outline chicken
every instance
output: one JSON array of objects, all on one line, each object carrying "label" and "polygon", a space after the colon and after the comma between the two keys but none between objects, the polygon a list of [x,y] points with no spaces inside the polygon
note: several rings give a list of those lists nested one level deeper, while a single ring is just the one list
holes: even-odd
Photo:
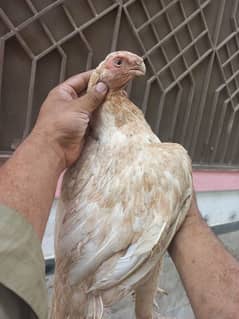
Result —
[{"label": "chicken", "polygon": [[57,215],[55,237],[56,266],[52,312],[52,319],[96,319],[105,318],[111,306],[125,296],[135,292],[135,310],[137,319],[153,319],[153,303],[157,288],[157,281],[163,256],[173,237],[183,221],[190,205],[192,194],[191,161],[184,148],[177,144],[160,142],[147,123],[141,110],[129,100],[124,90],[130,79],[145,73],[145,66],[142,58],[130,52],[119,51],[109,54],[106,58],[93,72],[88,86],[91,87],[101,80],[109,85],[109,92],[103,105],[93,114],[91,124],[82,155],[75,165],[68,170],[64,177]]}]

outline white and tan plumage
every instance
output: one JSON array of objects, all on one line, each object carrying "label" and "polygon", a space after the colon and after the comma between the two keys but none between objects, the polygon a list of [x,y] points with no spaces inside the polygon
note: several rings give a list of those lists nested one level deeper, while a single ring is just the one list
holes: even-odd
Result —
[{"label": "white and tan plumage", "polygon": [[181,145],[170,143],[161,143],[146,122],[142,113],[127,97],[123,89],[130,79],[145,72],[145,67],[142,58],[128,52],[121,51],[110,54],[96,69],[91,76],[89,87],[101,80],[106,82],[111,88],[104,103],[93,115],[91,128],[82,155],[76,164],[65,174],[62,193],[58,211],[55,242],[56,268],[52,314],[53,319],[99,319],[105,317],[105,310],[126,295],[136,291],[136,318],[152,318],[152,306],[155,293],[160,262],[171,240],[184,219],[190,204],[192,194],[191,163],[187,153]]}]

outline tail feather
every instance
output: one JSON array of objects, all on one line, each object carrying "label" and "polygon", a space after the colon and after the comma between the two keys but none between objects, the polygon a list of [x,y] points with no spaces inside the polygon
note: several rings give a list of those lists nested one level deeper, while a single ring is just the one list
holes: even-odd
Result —
[{"label": "tail feather", "polygon": [[56,305],[55,298],[55,294],[54,289],[53,291],[50,302],[49,309],[48,319],[56,319]]},{"label": "tail feather", "polygon": [[88,298],[88,307],[86,317],[86,319],[101,319],[103,318],[104,308],[103,302],[101,297],[99,296],[95,296],[91,294]]}]

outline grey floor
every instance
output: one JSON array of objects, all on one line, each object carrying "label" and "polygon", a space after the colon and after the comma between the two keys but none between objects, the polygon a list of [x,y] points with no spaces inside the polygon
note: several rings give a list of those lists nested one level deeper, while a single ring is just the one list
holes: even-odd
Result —
[{"label": "grey floor", "polygon": [[[160,278],[160,287],[167,291],[168,295],[161,296],[157,296],[157,300],[160,310],[161,314],[166,317],[178,319],[195,319],[194,315],[191,308],[187,297],[177,272],[169,256],[167,254],[165,257],[163,269]],[[126,298],[114,306],[113,311],[111,317],[113,319],[134,319],[134,307],[133,303],[132,298]],[[218,236],[228,250],[239,260],[239,231],[237,231]],[[53,276],[47,276],[47,282],[49,290],[49,296],[50,298]]]}]

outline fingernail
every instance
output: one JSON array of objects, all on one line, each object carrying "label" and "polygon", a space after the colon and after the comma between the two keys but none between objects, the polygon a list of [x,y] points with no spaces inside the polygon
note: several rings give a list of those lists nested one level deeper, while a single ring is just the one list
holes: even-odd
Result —
[{"label": "fingernail", "polygon": [[105,83],[101,82],[98,82],[95,88],[97,92],[102,93],[106,93],[108,89],[108,88]]}]

